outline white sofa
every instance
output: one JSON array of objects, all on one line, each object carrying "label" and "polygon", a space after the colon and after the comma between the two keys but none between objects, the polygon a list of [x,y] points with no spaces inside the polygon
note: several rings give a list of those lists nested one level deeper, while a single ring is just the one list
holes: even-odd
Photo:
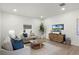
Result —
[{"label": "white sofa", "polygon": [[3,55],[30,55],[31,54],[31,50],[29,46],[23,46],[25,47],[17,50],[13,50],[11,42],[9,38],[6,38],[3,43],[2,46],[2,48],[0,50],[0,54]]}]

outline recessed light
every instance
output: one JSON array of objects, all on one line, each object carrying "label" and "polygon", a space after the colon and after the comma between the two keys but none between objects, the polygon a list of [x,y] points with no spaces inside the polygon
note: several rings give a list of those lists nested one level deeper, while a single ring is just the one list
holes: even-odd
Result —
[{"label": "recessed light", "polygon": [[62,8],[60,9],[64,11],[65,9],[66,8]]},{"label": "recessed light", "polygon": [[43,18],[43,16],[40,17]]},{"label": "recessed light", "polygon": [[14,12],[18,11],[16,10],[18,9],[13,9]]}]

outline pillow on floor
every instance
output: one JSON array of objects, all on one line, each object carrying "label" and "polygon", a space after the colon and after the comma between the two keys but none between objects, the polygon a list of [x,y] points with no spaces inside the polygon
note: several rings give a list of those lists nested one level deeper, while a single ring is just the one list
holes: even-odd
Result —
[{"label": "pillow on floor", "polygon": [[[24,45],[22,40],[17,40],[11,39],[12,47],[13,45],[13,50],[15,50],[19,49],[24,48]],[[18,39],[18,38],[17,37],[17,39]]]}]

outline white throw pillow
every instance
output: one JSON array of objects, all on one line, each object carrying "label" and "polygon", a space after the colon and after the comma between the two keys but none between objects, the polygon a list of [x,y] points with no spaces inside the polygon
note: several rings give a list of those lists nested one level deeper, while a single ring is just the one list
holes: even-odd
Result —
[{"label": "white throw pillow", "polygon": [[16,38],[16,35],[14,30],[9,30],[9,37],[10,37],[14,39]]},{"label": "white throw pillow", "polygon": [[2,48],[9,51],[13,51],[13,48],[11,42],[11,40],[8,36],[4,41],[2,45]]}]

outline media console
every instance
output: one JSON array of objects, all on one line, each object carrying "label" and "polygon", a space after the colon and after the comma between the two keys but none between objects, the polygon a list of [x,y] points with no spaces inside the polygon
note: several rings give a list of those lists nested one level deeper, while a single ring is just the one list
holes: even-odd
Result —
[{"label": "media console", "polygon": [[65,35],[61,34],[49,33],[49,39],[52,41],[63,43],[65,40]]}]

